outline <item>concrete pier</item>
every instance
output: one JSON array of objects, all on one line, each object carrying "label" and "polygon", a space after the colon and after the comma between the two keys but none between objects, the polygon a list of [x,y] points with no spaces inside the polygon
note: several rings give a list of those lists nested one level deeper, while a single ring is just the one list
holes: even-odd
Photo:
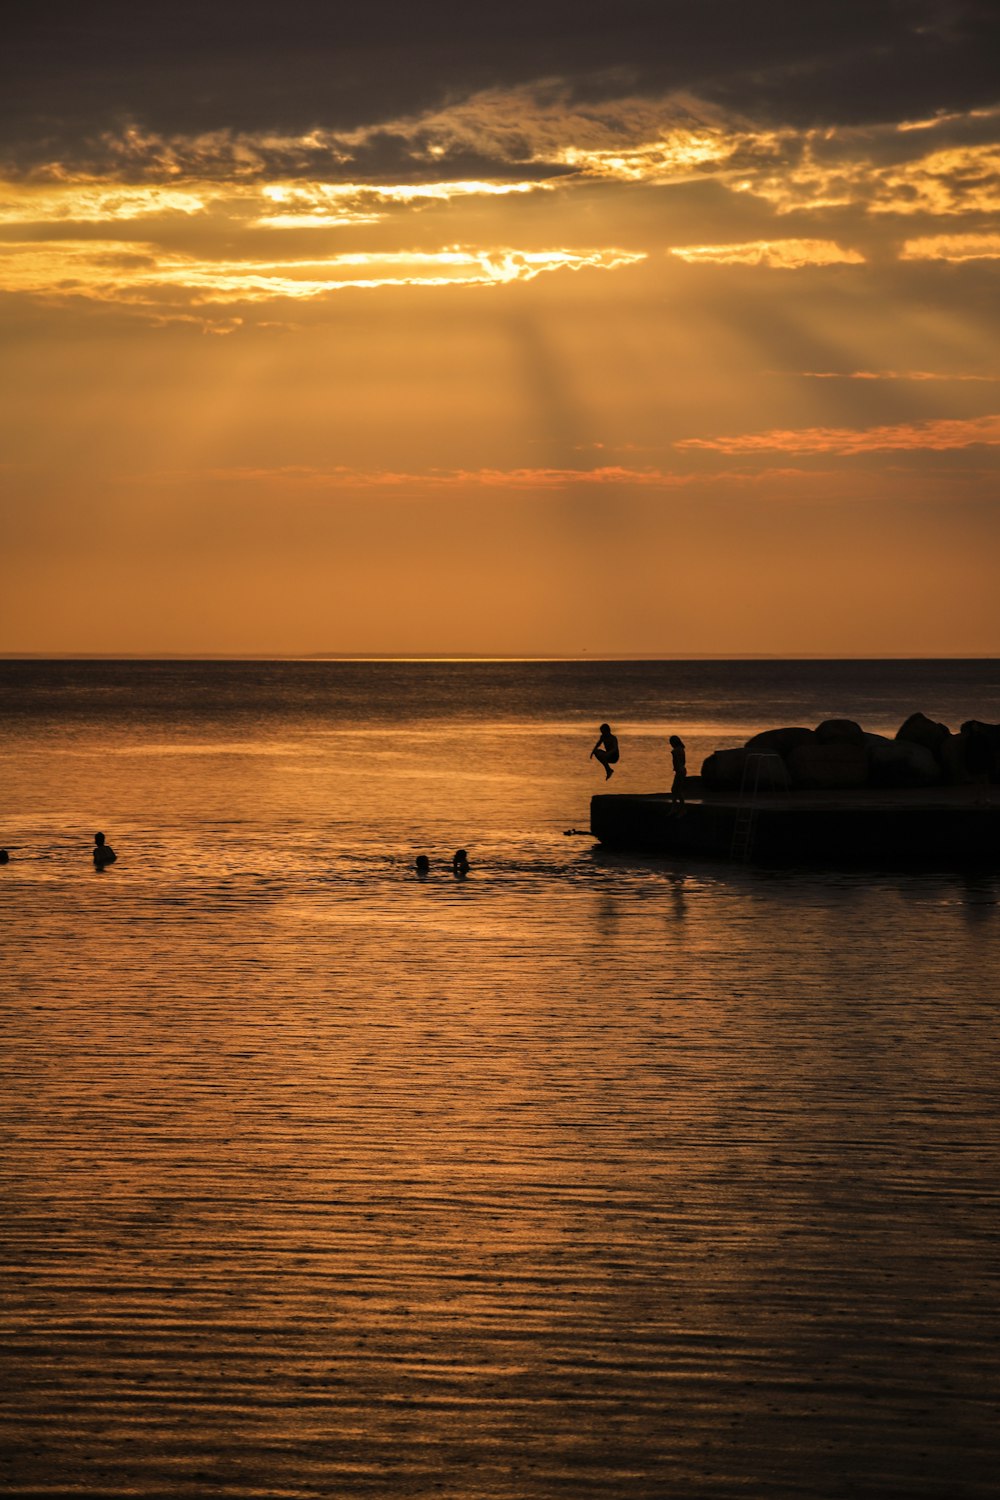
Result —
[{"label": "concrete pier", "polygon": [[732,795],[704,795],[687,803],[683,815],[678,817],[666,793],[595,795],[591,801],[591,832],[604,846],[675,856],[697,856],[770,862],[906,865],[936,863],[952,866],[992,864],[1000,868],[1000,788],[963,786],[904,790],[870,790],[760,794],[753,800]]}]

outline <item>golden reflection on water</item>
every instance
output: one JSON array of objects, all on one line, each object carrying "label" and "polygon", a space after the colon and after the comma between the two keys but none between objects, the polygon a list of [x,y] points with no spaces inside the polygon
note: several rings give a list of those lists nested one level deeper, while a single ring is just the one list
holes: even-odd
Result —
[{"label": "golden reflection on water", "polygon": [[[988,1496],[997,1472],[998,1043],[993,992],[1000,950],[1000,884],[994,876],[830,874],[703,865],[685,870],[591,852],[588,840],[565,838],[593,785],[563,736],[538,737],[511,810],[509,741],[467,726],[438,738],[441,765],[461,759],[468,775],[447,803],[404,802],[404,752],[330,762],[284,727],[274,756],[238,751],[224,776],[218,756],[105,755],[93,745],[59,767],[60,807],[45,807],[45,745],[32,741],[19,762],[17,856],[3,870],[4,1268],[8,1400],[0,1428],[5,1493],[176,1496],[730,1497]],[[90,827],[107,826],[120,862],[99,879],[87,865]],[[470,847],[472,874],[455,882],[446,864],[457,843]],[[425,845],[434,857],[428,881],[413,878],[412,851]]]}]

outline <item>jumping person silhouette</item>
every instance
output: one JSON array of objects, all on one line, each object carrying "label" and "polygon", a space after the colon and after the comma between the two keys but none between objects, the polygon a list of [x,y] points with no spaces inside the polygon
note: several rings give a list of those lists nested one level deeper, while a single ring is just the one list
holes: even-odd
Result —
[{"label": "jumping person silhouette", "polygon": [[591,753],[591,758],[596,758],[604,768],[606,779],[610,778],[613,773],[613,764],[617,763],[620,757],[618,741],[607,723],[599,725],[600,735],[597,743]]}]

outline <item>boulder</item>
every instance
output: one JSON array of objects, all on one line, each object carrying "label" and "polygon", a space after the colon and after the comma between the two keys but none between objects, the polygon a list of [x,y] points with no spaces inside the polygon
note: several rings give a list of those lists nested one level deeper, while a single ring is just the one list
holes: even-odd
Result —
[{"label": "boulder", "polygon": [[815,732],[811,729],[798,727],[785,727],[766,730],[756,734],[747,741],[745,747],[748,752],[772,752],[786,758],[791,751],[801,744],[812,740]]},{"label": "boulder", "polygon": [[971,778],[977,781],[989,780],[1000,784],[1000,726],[973,720],[962,723],[960,735],[964,763]]},{"label": "boulder", "polygon": [[792,782],[785,760],[774,751],[748,751],[745,765],[744,788],[749,792],[786,792],[791,790]]},{"label": "boulder", "polygon": [[706,790],[738,790],[742,784],[744,768],[747,760],[747,752],[742,748],[721,750],[713,752],[706,758],[701,767],[701,781]]},{"label": "boulder", "polygon": [[961,734],[950,734],[940,747],[937,758],[941,766],[944,778],[947,783],[956,785],[967,784],[975,779],[971,773],[966,761],[966,744]]},{"label": "boulder", "polygon": [[888,738],[874,734],[865,734],[864,739],[868,758],[869,778],[872,785],[880,787],[914,787],[931,785],[941,780],[941,770],[937,758],[924,746],[908,741]]},{"label": "boulder", "polygon": [[931,720],[923,714],[918,712],[911,715],[896,733],[896,739],[922,746],[938,757],[944,743],[950,735],[950,731],[946,725]]},{"label": "boulder", "polygon": [[819,744],[849,743],[861,747],[864,741],[864,732],[857,722],[845,719],[830,719],[819,724],[815,732]]},{"label": "boulder", "polygon": [[862,737],[860,744],[846,740],[833,740],[824,744],[817,741],[803,743],[790,753],[787,763],[794,787],[805,789],[849,789],[865,786],[868,781],[868,757],[867,748]]}]

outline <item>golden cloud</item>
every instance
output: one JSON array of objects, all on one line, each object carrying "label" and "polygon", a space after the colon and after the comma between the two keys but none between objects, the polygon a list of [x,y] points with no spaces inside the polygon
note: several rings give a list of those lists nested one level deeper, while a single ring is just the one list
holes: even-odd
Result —
[{"label": "golden cloud", "polygon": [[585,177],[656,183],[666,182],[719,166],[729,160],[737,149],[738,139],[725,139],[721,132],[701,130],[674,130],[649,141],[640,142],[630,147],[588,149],[574,145],[565,147],[556,154],[555,160]]},{"label": "golden cloud", "polygon": [[209,204],[204,191],[195,186],[178,186],[113,184],[92,179],[75,183],[31,185],[7,182],[0,184],[0,223],[10,224],[53,223],[93,223],[128,221],[146,217],[169,215],[190,216],[203,213]]},{"label": "golden cloud", "polygon": [[[867,128],[773,129],[727,115],[704,101],[679,92],[656,98],[629,96],[580,104],[558,79],[520,88],[487,90],[424,113],[379,121],[345,132],[319,127],[304,133],[214,131],[192,136],[165,137],[133,126],[103,136],[93,146],[92,180],[224,185],[227,190],[253,182],[334,184],[344,193],[380,191],[377,181],[358,182],[359,161],[396,162],[398,184],[446,170],[449,156],[475,157],[498,166],[475,191],[527,191],[532,182],[592,179],[659,183],[694,175],[721,175],[730,187],[770,200],[782,211],[862,202],[877,212],[960,213],[996,205],[1000,146],[982,139],[1000,116],[1000,110],[977,110]],[[54,185],[86,183],[86,175],[55,160],[37,173]],[[515,189],[500,186],[515,164],[537,168]],[[434,192],[434,183],[414,187],[414,201]],[[386,189],[398,202],[403,189]]]},{"label": "golden cloud", "polygon": [[452,248],[434,252],[343,253],[315,259],[261,260],[213,260],[162,250],[148,244],[125,244],[113,241],[60,241],[41,244],[19,243],[0,245],[0,289],[50,297],[81,296],[104,302],[140,302],[170,292],[184,292],[193,303],[259,302],[277,298],[310,299],[349,288],[364,289],[393,286],[493,285],[530,280],[548,271],[589,269],[612,270],[645,260],[643,253],[611,249],[577,252],[562,249],[531,252],[502,248],[483,250]]},{"label": "golden cloud", "polygon": [[942,419],[861,429],[819,427],[795,430],[777,429],[762,433],[704,439],[683,439],[673,445],[683,450],[704,450],[736,455],[763,452],[858,454],[892,450],[927,450],[942,451],[978,445],[1000,446],[1000,413],[966,419]]},{"label": "golden cloud", "polygon": [[551,189],[552,183],[531,181],[513,182],[494,182],[470,180],[415,184],[390,184],[332,183],[289,181],[266,184],[259,193],[269,206],[269,211],[254,219],[255,225],[263,227],[329,227],[350,223],[373,223],[385,217],[387,210],[396,208],[419,209],[434,203],[449,203],[453,200],[474,197],[504,197]]},{"label": "golden cloud", "polygon": [[990,107],[970,110],[966,112],[952,111],[941,111],[929,117],[900,122],[895,128],[900,133],[931,130],[954,123],[994,121],[1000,118],[1000,107]]},{"label": "golden cloud", "polygon": [[875,137],[868,150],[858,154],[858,143],[851,142],[852,151],[837,151],[837,138],[811,133],[799,139],[784,136],[785,159],[772,164],[765,162],[726,179],[732,190],[765,199],[781,214],[860,205],[872,214],[923,214],[952,216],[995,212],[1000,205],[1000,148],[993,145],[976,145],[934,152],[912,161],[889,165],[879,164]]},{"label": "golden cloud", "polygon": [[438,181],[419,184],[377,184],[290,180],[229,184],[192,180],[170,186],[113,184],[101,179],[83,178],[70,182],[35,184],[0,182],[0,224],[99,224],[176,215],[188,218],[214,210],[231,223],[253,227],[299,227],[310,224],[325,228],[378,222],[393,208],[417,210],[432,204],[477,197],[504,197],[552,189],[549,182]]},{"label": "golden cloud", "polygon": [[[926,136],[944,132],[981,134],[1000,111],[979,110],[866,129],[763,129],[748,121],[730,119],[703,102],[678,93],[656,100],[628,97],[584,107],[571,101],[557,84],[518,90],[486,91],[444,109],[361,129],[339,138],[340,150],[357,149],[382,136],[404,143],[415,158],[432,163],[453,154],[473,154],[507,164],[519,163],[566,169],[558,181],[613,180],[659,184],[693,176],[717,176],[731,189],[761,197],[782,213],[861,204],[876,213],[952,215],[992,211],[997,206],[1000,147],[974,140],[926,151]],[[907,160],[897,160],[908,137],[919,154]]]},{"label": "golden cloud", "polygon": [[966,233],[968,234],[925,236],[906,241],[899,257],[904,260],[923,260],[927,259],[960,262],[978,259],[1000,259],[1000,233]]},{"label": "golden cloud", "polygon": [[974,373],[948,373],[916,370],[908,371],[880,370],[857,370],[853,371],[804,371],[798,372],[803,379],[918,382],[977,382],[996,383],[1000,376]]},{"label": "golden cloud", "polygon": [[[44,180],[0,186],[0,222],[108,222],[160,215],[196,215],[211,206],[227,217],[265,227],[332,227],[370,222],[387,213],[472,197],[524,194],[599,182],[661,185],[698,177],[714,177],[730,190],[760,198],[781,214],[858,205],[873,214],[957,216],[993,212],[1000,206],[1000,145],[978,139],[1000,111],[975,111],[864,129],[763,129],[682,94],[652,100],[629,97],[581,106],[556,83],[521,89],[485,91],[439,110],[343,132],[319,129],[302,134],[216,132],[168,139],[132,127],[99,142],[100,166],[87,175],[54,162],[37,174]],[[474,178],[449,176],[448,161],[455,155],[495,165]],[[362,159],[395,162],[397,173],[381,181],[357,173]]]},{"label": "golden cloud", "polygon": [[941,150],[895,168],[883,168],[876,175],[877,190],[869,205],[870,211],[876,213],[914,214],[919,213],[948,216],[972,213],[985,214],[1000,211],[1000,146],[987,144]]},{"label": "golden cloud", "polygon": [[416,156],[433,162],[451,154],[474,154],[501,162],[567,166],[588,174],[635,179],[700,169],[707,163],[727,159],[733,148],[733,131],[717,110],[686,95],[674,94],[659,100],[629,96],[582,105],[574,102],[561,84],[556,81],[518,89],[486,90],[438,110],[384,122],[341,135],[342,148],[357,149],[386,136],[406,143]]},{"label": "golden cloud", "polygon": [[[585,246],[527,251],[473,241],[483,215],[461,217],[462,204],[540,194],[568,196],[597,184],[658,186],[708,176],[730,191],[759,197],[779,213],[852,205],[874,214],[957,218],[1000,208],[1000,145],[967,139],[994,118],[984,111],[868,129],[809,131],[759,129],[684,96],[578,104],[556,83],[530,89],[484,92],[441,110],[341,133],[318,129],[301,135],[216,133],[168,140],[133,128],[103,139],[104,173],[73,173],[57,162],[33,180],[0,183],[0,226],[19,235],[0,249],[0,287],[32,295],[159,308],[316,299],[346,288],[504,284],[558,270],[617,269],[646,259],[646,252]],[[865,255],[820,234],[673,246],[668,253],[687,264],[795,269],[864,264]],[[281,231],[359,229],[412,215],[432,206],[451,211],[455,226],[441,236],[441,247],[303,254],[303,243]],[[901,259],[963,261],[1000,258],[1000,235],[982,231],[909,238]],[[398,174],[371,181],[357,166],[362,159],[395,162]],[[478,158],[483,170],[468,176],[446,170],[453,155]],[[227,252],[215,260],[203,248],[210,234]],[[166,224],[171,231],[169,244],[154,244]],[[115,241],[124,223],[133,239]],[[274,232],[262,255],[261,233]]]},{"label": "golden cloud", "polygon": [[668,253],[691,264],[766,266],[781,269],[795,269],[807,266],[824,266],[840,264],[863,264],[865,258],[855,250],[842,248],[833,241],[817,239],[789,239],[772,241],[764,240],[731,244],[673,247]]},{"label": "golden cloud", "polygon": [[275,467],[236,467],[199,471],[196,477],[185,471],[169,471],[139,477],[148,482],[186,485],[195,477],[242,488],[250,484],[325,490],[385,489],[412,492],[482,489],[516,491],[563,491],[579,486],[612,486],[651,489],[676,489],[726,482],[758,486],[766,480],[800,475],[802,471],[787,467],[745,472],[730,470],[722,474],[607,465],[593,468],[566,468],[534,467],[463,469],[433,469],[422,471],[364,470],[342,465],[326,469],[297,465]]},{"label": "golden cloud", "polygon": [[[274,174],[275,163],[282,163],[288,171],[321,160],[328,166],[349,164],[354,154],[343,146],[336,132],[320,129],[298,134],[275,132],[236,132],[225,129],[191,135],[166,136],[131,125],[119,132],[105,132],[100,138],[98,155],[111,173],[136,178],[221,180],[227,183],[248,179],[254,180]],[[47,174],[56,179],[72,179],[77,174],[58,162],[51,164]]]}]

